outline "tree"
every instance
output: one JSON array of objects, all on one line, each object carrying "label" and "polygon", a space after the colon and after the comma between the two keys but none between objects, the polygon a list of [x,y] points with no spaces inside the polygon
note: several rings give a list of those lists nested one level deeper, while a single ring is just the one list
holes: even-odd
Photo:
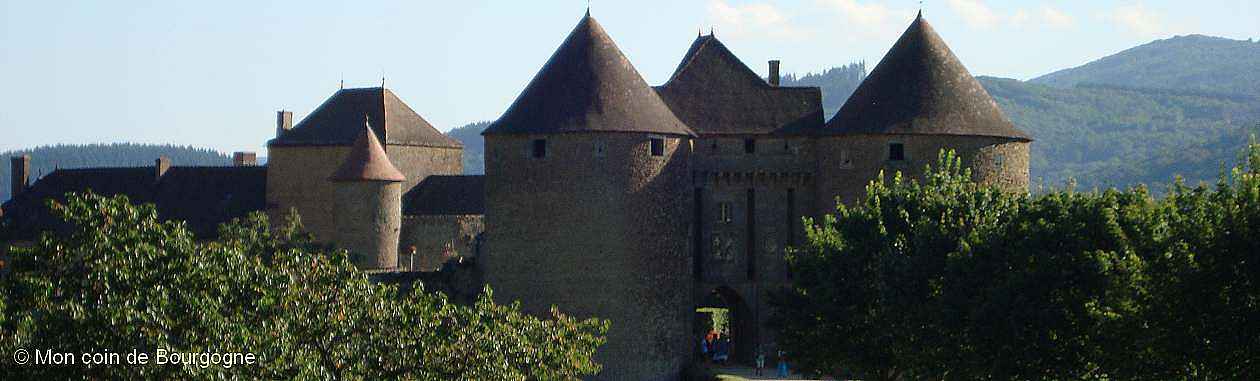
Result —
[{"label": "tree", "polygon": [[573,379],[598,372],[600,366],[591,360],[596,348],[603,343],[608,322],[595,319],[577,320],[552,310],[551,319],[540,319],[522,313],[517,306],[494,305],[488,288],[471,307],[451,303],[440,293],[425,292],[421,286],[403,293],[396,286],[372,283],[349,262],[345,251],[325,251],[304,238],[295,222],[273,229],[261,212],[222,227],[218,240],[196,242],[181,222],[160,222],[152,205],[132,206],[125,197],[70,195],[65,204],[50,204],[54,212],[73,226],[69,233],[45,235],[30,248],[14,248],[9,275],[0,280],[4,303],[0,317],[0,349],[7,354],[20,349],[78,353],[139,351],[153,356],[160,348],[172,353],[251,353],[258,357],[258,364],[224,366],[22,366],[5,359],[0,372],[19,378],[158,378],[203,379],[219,378],[358,379],[399,378],[430,380],[465,379],[510,380],[537,379]]}]

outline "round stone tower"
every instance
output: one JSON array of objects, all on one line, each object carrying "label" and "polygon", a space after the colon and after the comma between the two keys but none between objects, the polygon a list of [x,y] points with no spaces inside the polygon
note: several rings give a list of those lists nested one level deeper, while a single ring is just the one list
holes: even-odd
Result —
[{"label": "round stone tower", "polygon": [[405,178],[391,163],[372,129],[366,124],[341,165],[330,178],[334,186],[333,218],[336,228],[333,241],[337,245],[350,251],[354,262],[360,269],[389,269],[397,267],[399,234],[401,223],[401,185]]},{"label": "round stone tower", "polygon": [[936,166],[939,152],[943,149],[952,149],[962,158],[964,166],[971,169],[975,180],[1022,192],[1028,190],[1030,136],[1014,126],[979,82],[970,74],[928,22],[920,14],[825,127],[816,142],[818,157],[818,213],[832,212],[837,196],[842,202],[851,203],[864,197],[866,184],[883,171],[888,178],[898,171],[911,178],[921,179],[926,165]]},{"label": "round stone tower", "polygon": [[690,158],[692,133],[645,82],[600,25],[587,14],[508,110],[484,132],[486,168],[486,229],[488,254],[481,258],[487,280],[499,302],[520,301],[527,312],[545,314],[551,306],[575,317],[598,317],[612,321],[607,343],[598,349],[595,359],[604,366],[594,380],[676,380],[691,353],[690,327],[693,313],[689,244],[691,197]]}]

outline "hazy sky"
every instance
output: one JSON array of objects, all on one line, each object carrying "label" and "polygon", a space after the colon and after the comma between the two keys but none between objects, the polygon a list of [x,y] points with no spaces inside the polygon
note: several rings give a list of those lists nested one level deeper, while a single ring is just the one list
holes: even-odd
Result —
[{"label": "hazy sky", "polygon": [[[213,1],[0,1],[0,83],[0,151],[45,144],[129,141],[194,145],[226,151],[256,150],[265,155],[264,142],[274,134],[274,110],[290,109],[299,120],[332,94],[343,76],[347,87],[379,86],[383,72],[388,86],[442,131],[474,121],[496,119],[550,55],[583,14],[587,1]],[[592,0],[592,12],[651,85],[665,81],[700,28],[710,29],[750,66],[764,75],[766,59],[782,59],[784,73],[806,73],[863,59],[872,67],[913,18],[919,1],[825,0],[774,1],[770,0],[620,1]],[[1024,79],[1078,65],[1152,40],[1193,33],[1244,39],[1260,37],[1260,3],[1255,0],[1038,1],[928,0],[924,5],[925,16],[974,74]]]}]

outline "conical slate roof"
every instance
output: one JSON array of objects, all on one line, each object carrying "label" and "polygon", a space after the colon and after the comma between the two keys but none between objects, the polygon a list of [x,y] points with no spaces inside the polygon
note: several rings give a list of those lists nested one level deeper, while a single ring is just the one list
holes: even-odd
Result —
[{"label": "conical slate roof", "polygon": [[994,100],[961,63],[927,21],[920,14],[825,127],[826,132],[843,134],[856,133],[958,135],[1003,137],[1021,140],[1031,140],[1030,136],[1016,128],[1002,112]]},{"label": "conical slate roof", "polygon": [[269,142],[270,146],[337,145],[348,145],[354,142],[358,134],[365,115],[386,144],[454,148],[463,147],[460,142],[441,133],[388,89],[382,87],[339,90],[289,131]]},{"label": "conical slate roof", "polygon": [[741,134],[802,133],[816,130],[822,127],[824,121],[820,89],[816,87],[776,87],[768,84],[733,54],[722,42],[711,34],[697,37],[669,81],[656,90],[678,118],[682,120],[695,132],[701,134]]},{"label": "conical slate roof", "polygon": [[683,135],[694,135],[670,110],[639,74],[598,22],[587,13],[507,111],[486,129],[482,134],[524,134],[590,132],[642,132]]},{"label": "conical slate roof", "polygon": [[362,181],[385,181],[398,182],[405,181],[405,177],[397,168],[393,166],[372,129],[370,122],[365,121],[357,139],[341,165],[330,178],[331,181],[341,182]]}]

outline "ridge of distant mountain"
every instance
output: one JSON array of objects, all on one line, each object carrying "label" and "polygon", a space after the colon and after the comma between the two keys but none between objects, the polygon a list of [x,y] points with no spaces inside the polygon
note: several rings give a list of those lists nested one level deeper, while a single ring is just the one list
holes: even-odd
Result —
[{"label": "ridge of distant mountain", "polygon": [[1098,84],[1145,88],[1193,90],[1240,94],[1260,94],[1260,42],[1249,40],[1237,40],[1201,35],[1187,35],[1158,40],[1122,51],[1080,66],[1058,71],[1035,78],[1027,82],[1062,88],[1074,87],[1080,84]]}]

